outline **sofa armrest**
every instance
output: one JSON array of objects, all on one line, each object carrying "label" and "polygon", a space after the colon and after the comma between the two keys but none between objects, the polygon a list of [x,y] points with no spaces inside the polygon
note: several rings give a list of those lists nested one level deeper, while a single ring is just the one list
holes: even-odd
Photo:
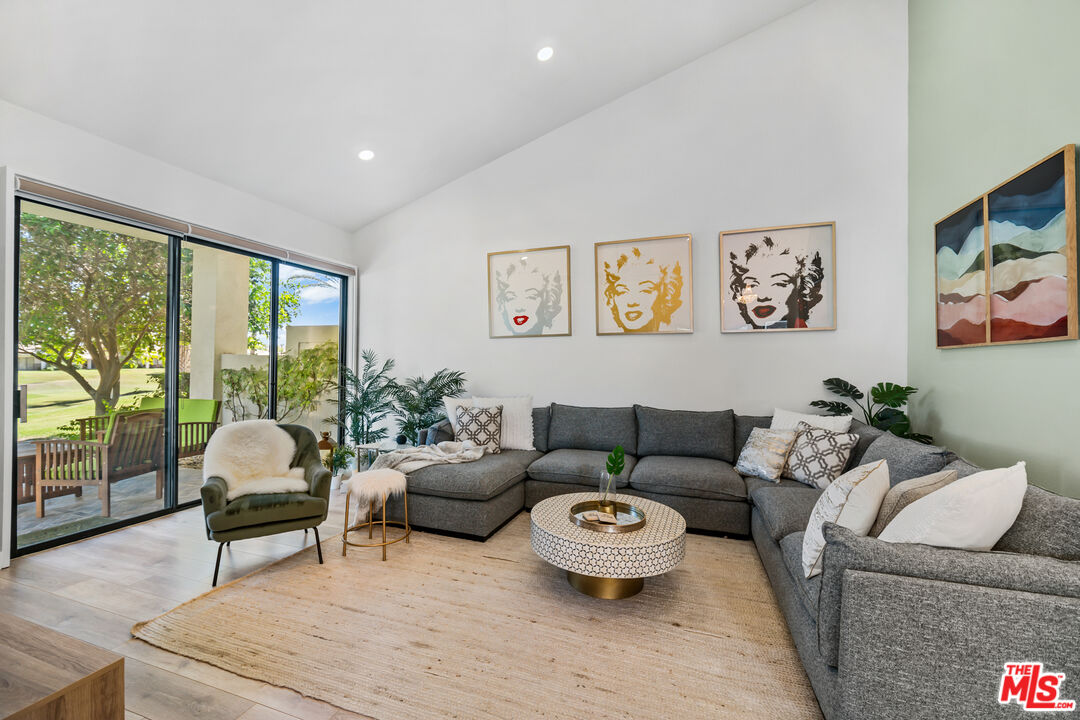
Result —
[{"label": "sofa armrest", "polygon": [[1080,599],[856,570],[848,570],[843,578],[842,639],[839,662],[841,718],[874,718],[878,720],[1014,717],[1025,715],[1017,705],[1002,706],[998,700],[1005,663],[1042,662],[1046,673],[1065,673],[1061,699],[1080,699],[1080,657],[1076,643],[1080,633]]},{"label": "sofa armrest", "polygon": [[439,422],[429,427],[427,431],[426,445],[436,445],[442,442],[454,440],[454,434],[452,426],[448,419],[444,419]]},{"label": "sofa armrest", "polygon": [[940,548],[915,544],[887,543],[874,538],[859,536],[845,528],[827,522],[822,531],[826,539],[818,615],[819,651],[829,664],[837,666],[841,637],[840,618],[845,574],[855,570],[1049,595],[1080,598],[1080,564],[1040,556],[995,552],[981,552]]}]

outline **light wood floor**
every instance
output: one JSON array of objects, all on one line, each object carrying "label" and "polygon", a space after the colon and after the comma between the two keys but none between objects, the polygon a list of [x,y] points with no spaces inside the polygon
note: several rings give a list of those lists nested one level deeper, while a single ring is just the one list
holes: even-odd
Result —
[{"label": "light wood floor", "polygon": [[[15,615],[125,655],[126,703],[128,720],[346,720],[363,717],[284,689],[234,675],[212,666],[168,653],[130,637],[129,630],[135,622],[152,618],[210,589],[216,545],[206,539],[201,508],[195,508],[77,543],[15,559],[10,568],[0,571],[0,609]],[[235,542],[223,554],[220,583],[227,582],[289,555],[315,540],[313,534],[294,533]],[[320,528],[324,553],[340,552],[340,544],[324,542],[341,531],[345,497],[334,492],[328,519]]]}]

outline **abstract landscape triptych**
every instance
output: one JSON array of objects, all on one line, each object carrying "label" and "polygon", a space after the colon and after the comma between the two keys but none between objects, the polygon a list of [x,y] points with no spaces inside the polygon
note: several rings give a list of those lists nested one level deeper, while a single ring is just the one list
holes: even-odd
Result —
[{"label": "abstract landscape triptych", "polygon": [[937,346],[941,348],[1070,339],[1077,339],[1076,216],[1075,149],[1070,144],[936,224]]}]

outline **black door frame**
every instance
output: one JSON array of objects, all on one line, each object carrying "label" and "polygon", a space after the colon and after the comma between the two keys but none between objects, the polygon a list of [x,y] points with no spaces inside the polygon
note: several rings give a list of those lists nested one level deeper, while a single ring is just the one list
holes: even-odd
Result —
[{"label": "black door frame", "polygon": [[[179,408],[179,373],[172,370],[178,367],[179,357],[180,295],[183,243],[195,244],[267,261],[271,264],[271,312],[269,332],[269,417],[276,418],[277,361],[278,349],[279,267],[281,263],[337,278],[340,283],[339,306],[339,368],[346,365],[348,308],[348,277],[306,265],[185,235],[178,235],[155,227],[59,204],[16,192],[14,198],[14,286],[12,310],[15,335],[11,358],[16,402],[9,408],[13,425],[10,491],[12,495],[10,525],[10,545],[12,558],[45,550],[164,516],[200,505],[201,499],[179,503],[177,428]],[[18,505],[17,501],[18,467],[18,390],[20,254],[21,242],[20,232],[21,206],[24,201],[118,224],[154,232],[167,237],[166,316],[164,443],[165,481],[163,507],[157,510],[20,548],[18,544]],[[338,427],[338,441],[343,440],[343,428]],[[339,382],[339,403],[343,398],[344,391]]]}]

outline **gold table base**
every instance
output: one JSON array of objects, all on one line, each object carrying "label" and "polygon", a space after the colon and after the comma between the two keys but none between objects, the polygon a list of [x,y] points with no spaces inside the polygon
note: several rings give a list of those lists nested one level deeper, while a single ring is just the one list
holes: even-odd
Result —
[{"label": "gold table base", "polygon": [[602,599],[624,599],[635,595],[643,589],[644,583],[644,578],[617,579],[589,576],[567,571],[567,578],[571,586],[583,594]]}]

